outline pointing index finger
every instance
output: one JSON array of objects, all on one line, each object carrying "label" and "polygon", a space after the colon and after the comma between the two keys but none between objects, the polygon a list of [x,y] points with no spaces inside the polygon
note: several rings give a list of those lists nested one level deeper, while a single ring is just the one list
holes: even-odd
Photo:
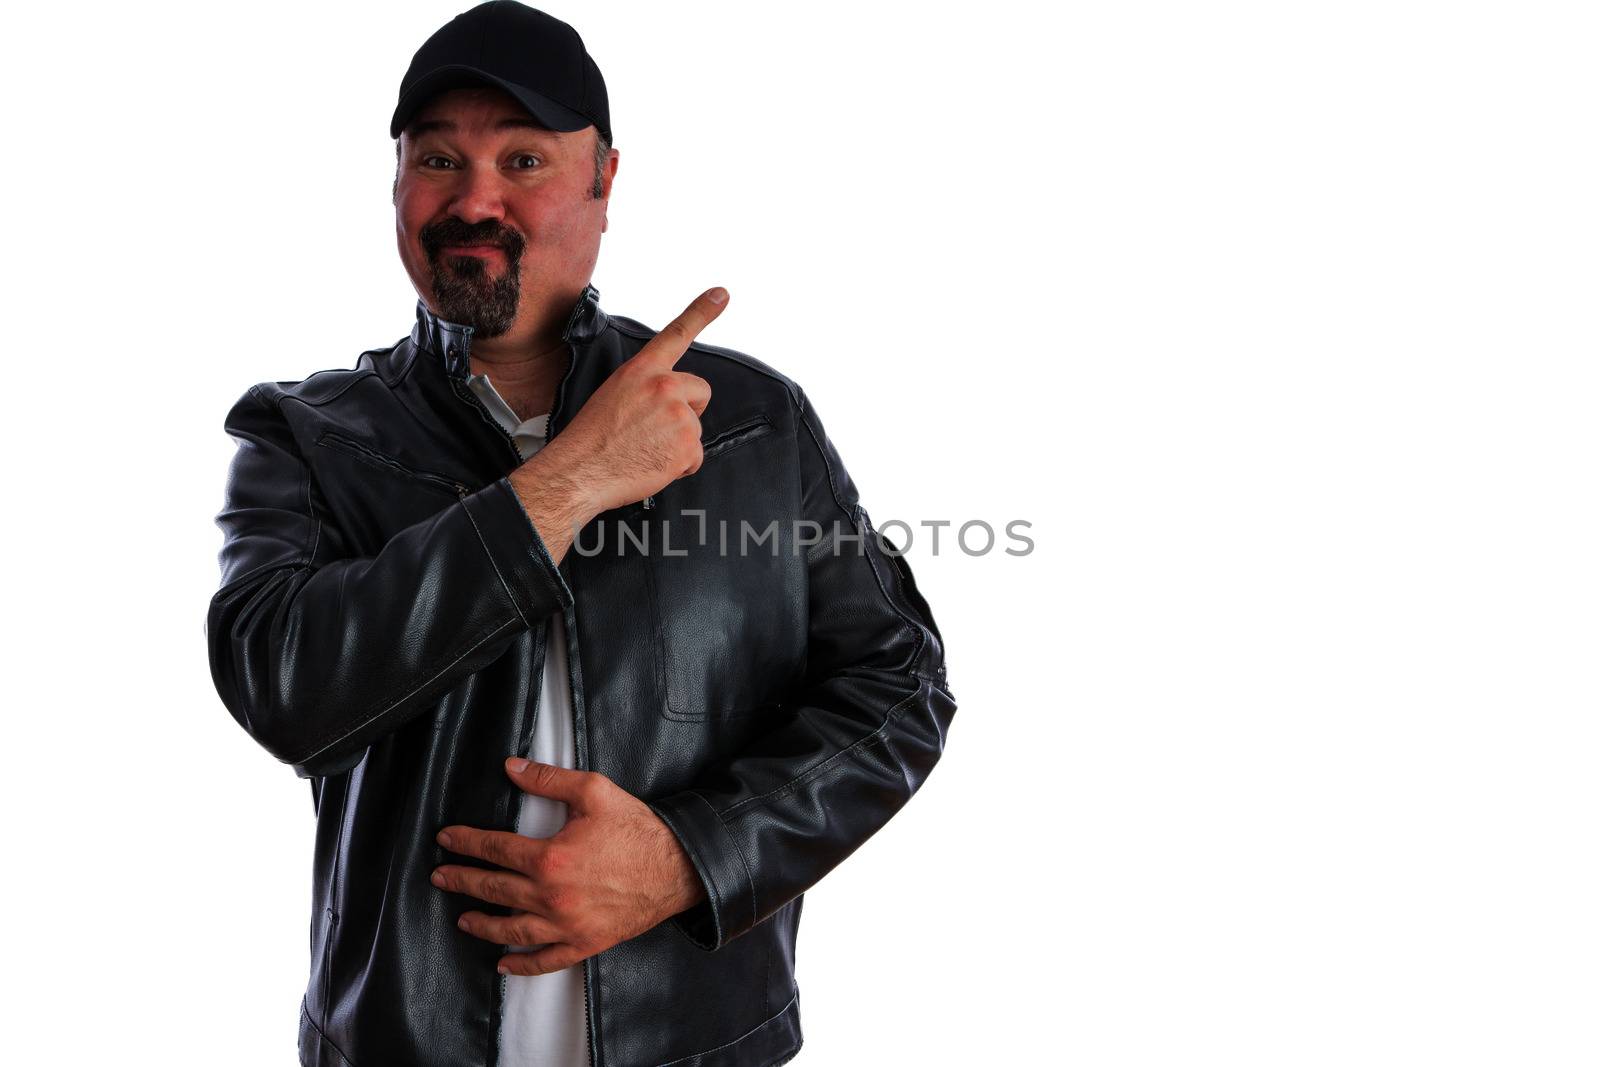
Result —
[{"label": "pointing index finger", "polygon": [[721,314],[728,300],[728,292],[720,286],[709,289],[700,295],[676,318],[669,323],[632,358],[650,363],[662,370],[670,370],[705,326]]}]

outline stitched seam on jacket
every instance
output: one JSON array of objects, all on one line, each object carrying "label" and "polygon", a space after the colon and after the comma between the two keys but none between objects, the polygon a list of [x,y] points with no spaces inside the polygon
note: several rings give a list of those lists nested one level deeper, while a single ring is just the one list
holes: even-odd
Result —
[{"label": "stitched seam on jacket", "polygon": [[396,343],[389,351],[397,350],[402,344],[408,348],[404,363],[399,367],[391,387],[396,387],[404,383],[411,374],[418,360],[419,348],[409,333]]},{"label": "stitched seam on jacket", "polygon": [[[911,658],[912,666],[907,669],[906,674],[917,676],[916,666],[921,663],[931,631],[918,619],[914,619],[889,591],[878,565],[871,552],[867,551],[863,555],[886,602],[901,620],[904,628],[912,632],[916,639],[916,647]],[[862,536],[877,536],[877,531],[871,527],[870,522],[863,520],[864,511],[858,503],[854,526]]]},{"label": "stitched seam on jacket", "polygon": [[[926,636],[922,624],[914,620],[902,609],[886,586],[870,551],[864,551],[861,557],[866,560],[885,601],[901,620],[903,627],[911,632],[916,640],[916,648],[912,657],[913,666],[920,662],[924,650]],[[805,418],[803,410],[796,414],[817,449],[827,475],[829,486],[837,507],[848,517],[852,519],[852,524],[864,537],[867,533],[861,528],[869,525],[862,522],[861,515],[863,510],[858,499],[855,510],[847,508],[840,496],[834,475],[833,467],[823,446],[809,420]]]},{"label": "stitched seam on jacket", "polygon": [[440,663],[425,670],[429,677],[405,693],[389,701],[353,723],[345,722],[326,732],[318,738],[312,751],[286,761],[292,764],[304,764],[321,755],[326,748],[341,738],[361,730],[430,684],[442,673],[477,650],[483,644],[516,624],[516,620],[509,620],[471,639],[466,649],[446,663]]},{"label": "stitched seam on jacket", "polygon": [[354,1067],[353,1061],[324,1033],[322,1029],[311,1017],[303,999],[302,1002],[302,1015],[324,1044],[334,1052],[347,1067]]},{"label": "stitched seam on jacket", "polygon": [[[722,828],[723,832],[733,843],[735,855],[739,858],[746,877],[746,885],[750,899],[750,917],[753,924],[757,913],[757,905],[753,877],[742,847],[733,837],[726,822],[716,810],[714,805],[697,791],[691,790],[691,794],[704,803]],[[719,936],[722,932],[722,924],[719,923]]]},{"label": "stitched seam on jacket", "polygon": [[234,578],[227,584],[220,587],[213,599],[229,599],[240,589],[248,585],[261,584],[260,576],[278,572],[287,572],[311,567],[311,560],[299,557],[282,560],[269,560]]},{"label": "stitched seam on jacket", "polygon": [[802,786],[861,747],[880,742],[887,737],[887,731],[900,716],[908,705],[921,694],[923,688],[920,678],[916,689],[890,708],[882,721],[873,731],[821,761],[805,769],[784,784],[766,793],[743,800],[726,809],[722,814],[725,824],[748,813],[741,809],[749,809],[754,805],[781,798]]},{"label": "stitched seam on jacket", "polygon": [[[322,521],[318,517],[312,503],[311,491],[311,479],[309,465],[302,456],[300,460],[301,490],[305,498],[306,514],[312,525],[311,543],[306,556],[306,563],[314,562],[316,550],[320,546]],[[259,384],[250,386],[249,392],[263,408],[287,422],[282,410],[281,398],[275,403],[267,400],[260,391]]]},{"label": "stitched seam on jacket", "polygon": [[[887,748],[892,737],[886,728],[893,723],[886,719],[885,727],[876,732],[871,736],[853,745],[842,754],[849,754],[853,759],[857,759],[865,752],[873,748]],[[891,717],[897,721],[913,698],[908,697],[907,700],[901,701],[891,712]],[[904,768],[898,760],[894,760],[895,768],[904,774]],[[913,697],[921,695],[922,689],[920,685]],[[885,755],[886,760],[891,758]]]},{"label": "stitched seam on jacket", "polygon": [[350,378],[331,395],[315,400],[287,393],[279,398],[279,407],[284,400],[292,400],[311,408],[317,408],[337,400],[356,384],[369,377],[377,378],[382,381],[373,371],[356,368],[330,368],[317,371],[296,385],[303,385],[319,374],[351,374]]},{"label": "stitched seam on jacket", "polygon": [[[712,918],[713,933],[711,945],[707,945],[692,935],[679,922],[671,921],[668,923],[678,929],[678,933],[698,948],[707,950],[714,949],[724,940],[722,934],[725,926],[715,893],[707,889],[707,902]],[[695,867],[697,877],[705,857],[701,856],[694,845],[686,843],[685,847],[690,850],[691,862]],[[691,790],[691,794],[710,806],[708,801]],[[672,917],[678,920],[682,915]],[[678,831],[674,829],[675,836]],[[653,811],[655,806],[651,805]]]},{"label": "stitched seam on jacket", "polygon": [[703,1057],[732,1047],[752,1036],[788,1012],[798,999],[796,994],[784,1007],[732,1041],[657,1065],[657,1067],[673,1067],[678,1064],[685,1064],[699,1057]]},{"label": "stitched seam on jacket", "polygon": [[523,612],[517,596],[501,572],[497,562],[487,540],[472,514],[471,509],[463,502],[459,502],[474,530],[497,577],[512,603],[513,609],[526,626],[533,627]]},{"label": "stitched seam on jacket", "polygon": [[324,1026],[332,1004],[331,985],[331,958],[335,943],[339,937],[338,925],[340,916],[335,904],[339,895],[340,875],[343,869],[345,828],[347,821],[351,788],[348,780],[341,789],[341,798],[334,852],[334,868],[331,873],[328,897],[324,909],[328,927],[323,946],[323,988],[322,1019]]},{"label": "stitched seam on jacket", "polygon": [[303,487],[305,493],[307,514],[312,519],[313,525],[312,542],[307,554],[308,561],[314,563],[317,550],[320,544],[322,529],[322,520],[318,516],[312,501],[311,487],[312,483],[309,464],[302,464],[304,475]]}]

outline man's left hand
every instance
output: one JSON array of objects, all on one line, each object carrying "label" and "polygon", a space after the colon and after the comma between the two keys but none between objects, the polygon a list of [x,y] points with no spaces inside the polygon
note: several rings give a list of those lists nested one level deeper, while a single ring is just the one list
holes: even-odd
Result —
[{"label": "man's left hand", "polygon": [[503,974],[537,975],[565,968],[641,933],[705,898],[704,888],[675,835],[647,805],[598,772],[575,770],[515,758],[506,760],[505,771],[523,791],[565,802],[569,813],[562,829],[547,839],[451,824],[439,832],[438,840],[447,850],[498,864],[503,870],[443,864],[433,872],[433,885],[515,909],[510,916],[493,916],[470,910],[461,915],[458,925],[467,933],[498,944],[542,947],[501,957],[498,968]]}]

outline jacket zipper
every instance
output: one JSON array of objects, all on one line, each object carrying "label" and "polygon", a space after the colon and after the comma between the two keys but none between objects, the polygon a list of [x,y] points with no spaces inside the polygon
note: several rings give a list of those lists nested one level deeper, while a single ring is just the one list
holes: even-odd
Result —
[{"label": "jacket zipper", "polygon": [[[578,712],[580,700],[576,681],[578,648],[571,628],[566,627],[566,613],[562,611],[562,623],[567,646],[568,684],[571,689],[570,700],[574,738],[574,763],[578,769],[588,769],[586,736]],[[589,1065],[593,1067],[598,1063],[597,1039],[593,1009],[590,973],[593,956],[581,962],[584,996],[584,1019]],[[569,382],[576,370],[579,357],[576,343],[568,340],[569,358],[567,368],[558,386],[549,421],[547,443],[557,433],[557,419],[561,414]],[[576,308],[565,332],[569,337],[578,312]],[[577,591],[573,590],[575,612]]]},{"label": "jacket zipper", "polygon": [[[518,467],[525,461],[514,438],[489,411],[476,392],[460,380],[451,378],[451,386],[456,395],[476,410],[482,418],[494,428],[512,453]],[[496,1060],[504,1053],[499,1034],[503,1032],[508,975],[500,974],[495,1008],[496,1024]],[[512,832],[516,831],[519,815],[520,798],[514,797],[512,801]],[[534,716],[536,720],[538,713],[536,690]],[[529,729],[529,746],[536,721]],[[548,669],[548,658],[546,658],[542,669]],[[585,991],[587,1024],[587,984]],[[545,640],[548,646],[548,633]]]},{"label": "jacket zipper", "polygon": [[[589,1064],[594,1067],[597,1062],[595,1034],[589,973],[591,957],[574,966],[581,966],[584,989],[584,1021]],[[546,444],[558,431],[558,420],[568,383],[576,369],[578,356],[576,344],[568,341],[569,357],[567,368],[558,386],[549,421]],[[456,392],[481,413],[500,433],[515,455],[519,465],[524,461],[513,437],[489,412],[472,390],[452,378],[452,386]],[[578,696],[573,691],[570,702],[573,718],[575,763],[578,769],[586,769],[584,755],[586,747],[583,743],[577,714]],[[496,1013],[502,1028],[508,975],[500,975]],[[568,643],[568,685],[574,689],[572,659],[576,655],[570,633],[565,633]],[[497,1057],[501,1047],[496,1036]],[[571,331],[572,321],[568,321],[567,333]],[[563,611],[562,624],[565,628],[565,615]]]},{"label": "jacket zipper", "polygon": [[[566,627],[566,613],[562,612],[562,621],[567,647],[568,683],[574,690],[570,701],[573,719],[575,763],[578,769],[588,769],[586,737],[583,733],[583,725],[579,717],[579,700],[575,684],[577,645],[572,628]],[[593,1012],[589,973],[594,960],[592,956],[580,962],[584,991],[584,1019],[589,1065],[593,1067],[598,1063],[596,1023]]]},{"label": "jacket zipper", "polygon": [[[489,424],[493,427],[513,455],[516,465],[520,466],[525,461],[514,438],[489,411],[486,406],[473,390],[461,380],[450,377],[450,386],[457,397],[474,409]],[[499,1034],[503,1032],[508,976],[501,973],[498,977],[498,984],[495,1007],[496,1028],[495,1033],[496,1060],[504,1053]],[[512,832],[515,832],[519,817],[519,798],[514,797],[511,806]],[[586,982],[585,993],[586,1024],[588,1011],[587,1003],[588,995]],[[447,354],[454,356],[453,342]],[[536,719],[538,710],[536,705],[534,714]],[[464,358],[470,358],[469,354],[463,353]],[[536,692],[535,701],[539,698]]]},{"label": "jacket zipper", "polygon": [[451,379],[451,387],[463,401],[471,406],[495,429],[514,457],[517,466],[521,465],[524,461],[514,438],[494,417],[472,389],[456,379]]},{"label": "jacket zipper", "polygon": [[377,464],[409,478],[434,485],[464,497],[469,490],[463,483],[440,475],[410,467],[389,456],[353,439],[333,431],[324,431],[318,438],[318,444],[324,443],[337,450]]},{"label": "jacket zipper", "polygon": [[[588,769],[586,738],[578,711],[580,700],[576,679],[578,672],[577,659],[579,652],[573,628],[566,628],[566,612],[561,612],[567,648],[568,675],[574,742],[574,762],[577,769]],[[559,424],[569,383],[576,371],[579,358],[577,343],[568,340],[568,366],[558,385],[549,420],[546,444],[559,432]],[[596,1067],[598,1060],[598,1044],[592,1002],[590,975],[593,956],[581,962],[584,993],[584,1022],[590,1067]],[[569,337],[582,307],[581,302],[569,319],[564,334]],[[574,613],[576,609],[577,590],[573,589]]]}]

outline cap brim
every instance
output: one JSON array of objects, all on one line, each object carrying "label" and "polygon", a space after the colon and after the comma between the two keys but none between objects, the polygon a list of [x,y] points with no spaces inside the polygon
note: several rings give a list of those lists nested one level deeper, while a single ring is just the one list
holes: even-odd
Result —
[{"label": "cap brim", "polygon": [[391,138],[398,138],[411,119],[434,96],[449,89],[488,84],[503,89],[525,107],[536,120],[547,128],[562,132],[578,131],[594,124],[592,120],[542,94],[469,65],[453,64],[436,68],[416,81],[401,98],[391,119]]}]

